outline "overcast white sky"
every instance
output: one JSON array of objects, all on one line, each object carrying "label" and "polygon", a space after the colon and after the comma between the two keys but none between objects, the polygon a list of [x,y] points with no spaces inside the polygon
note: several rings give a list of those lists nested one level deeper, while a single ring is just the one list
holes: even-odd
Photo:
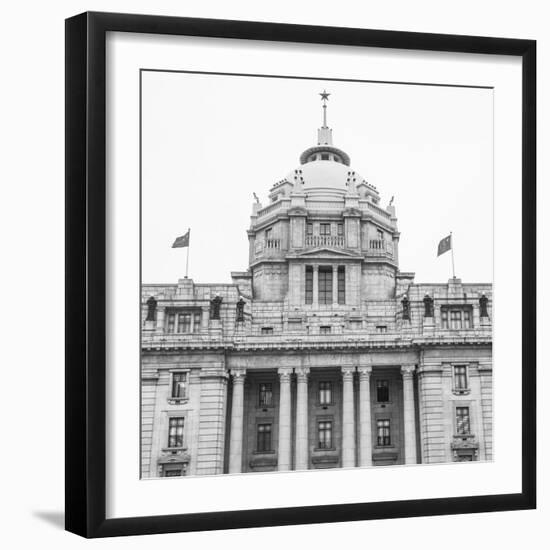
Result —
[{"label": "overcast white sky", "polygon": [[199,283],[230,282],[230,272],[248,268],[248,229],[254,191],[265,206],[269,188],[297,167],[301,152],[316,143],[316,130],[321,124],[322,110],[318,93],[325,88],[331,93],[328,109],[328,124],[333,130],[334,145],[350,154],[352,168],[377,187],[384,207],[394,195],[400,233],[400,270],[416,272],[416,282],[445,282],[451,275],[451,253],[436,258],[437,242],[453,230],[456,275],[466,282],[493,282],[493,90],[393,84],[175,73],[144,72],[142,94],[142,283],[174,283],[184,275],[186,249],[171,249],[172,241],[191,227],[191,242],[189,276]]}]

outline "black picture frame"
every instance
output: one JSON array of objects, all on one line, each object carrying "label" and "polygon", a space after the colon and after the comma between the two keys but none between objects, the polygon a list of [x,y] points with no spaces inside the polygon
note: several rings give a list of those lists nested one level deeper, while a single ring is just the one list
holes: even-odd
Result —
[{"label": "black picture frame", "polygon": [[[310,26],[204,19],[88,12],[66,19],[66,452],[66,529],[81,536],[99,537],[314,523],[527,509],[536,507],[536,230],[536,41],[528,40]],[[275,41],[519,56],[522,61],[522,222],[523,238],[522,261],[522,492],[513,494],[301,507],[106,519],[106,424],[106,302],[106,138],[106,35],[108,31]]]}]

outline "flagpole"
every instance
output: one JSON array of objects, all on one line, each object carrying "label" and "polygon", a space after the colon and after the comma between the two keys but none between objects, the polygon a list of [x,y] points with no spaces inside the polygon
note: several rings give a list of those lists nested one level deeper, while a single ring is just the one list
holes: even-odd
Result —
[{"label": "flagpole", "polygon": [[451,249],[452,265],[453,279],[455,279],[455,273],[454,254],[454,247],[452,239],[452,231],[450,232],[451,240]]},{"label": "flagpole", "polygon": [[189,257],[190,239],[190,228],[188,228],[188,242],[186,260],[186,267],[185,278],[188,278],[188,271]]}]

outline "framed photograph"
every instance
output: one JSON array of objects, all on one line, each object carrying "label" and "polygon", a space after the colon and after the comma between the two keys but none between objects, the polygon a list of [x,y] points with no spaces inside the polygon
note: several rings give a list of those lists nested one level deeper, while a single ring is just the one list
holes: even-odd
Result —
[{"label": "framed photograph", "polygon": [[535,507],[535,135],[535,41],[528,40],[87,12],[66,20],[66,529],[85,537],[97,537],[526,509]]}]

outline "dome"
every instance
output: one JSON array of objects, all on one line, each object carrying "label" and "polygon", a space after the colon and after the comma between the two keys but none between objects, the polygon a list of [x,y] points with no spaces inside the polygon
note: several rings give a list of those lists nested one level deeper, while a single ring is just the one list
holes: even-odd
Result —
[{"label": "dome", "polygon": [[302,165],[287,177],[287,181],[296,183],[299,178],[303,186],[304,192],[308,193],[318,191],[323,192],[327,190],[335,191],[344,194],[349,191],[356,192],[356,186],[363,181],[363,178],[344,164],[332,161],[318,160],[320,161],[312,161]]}]

